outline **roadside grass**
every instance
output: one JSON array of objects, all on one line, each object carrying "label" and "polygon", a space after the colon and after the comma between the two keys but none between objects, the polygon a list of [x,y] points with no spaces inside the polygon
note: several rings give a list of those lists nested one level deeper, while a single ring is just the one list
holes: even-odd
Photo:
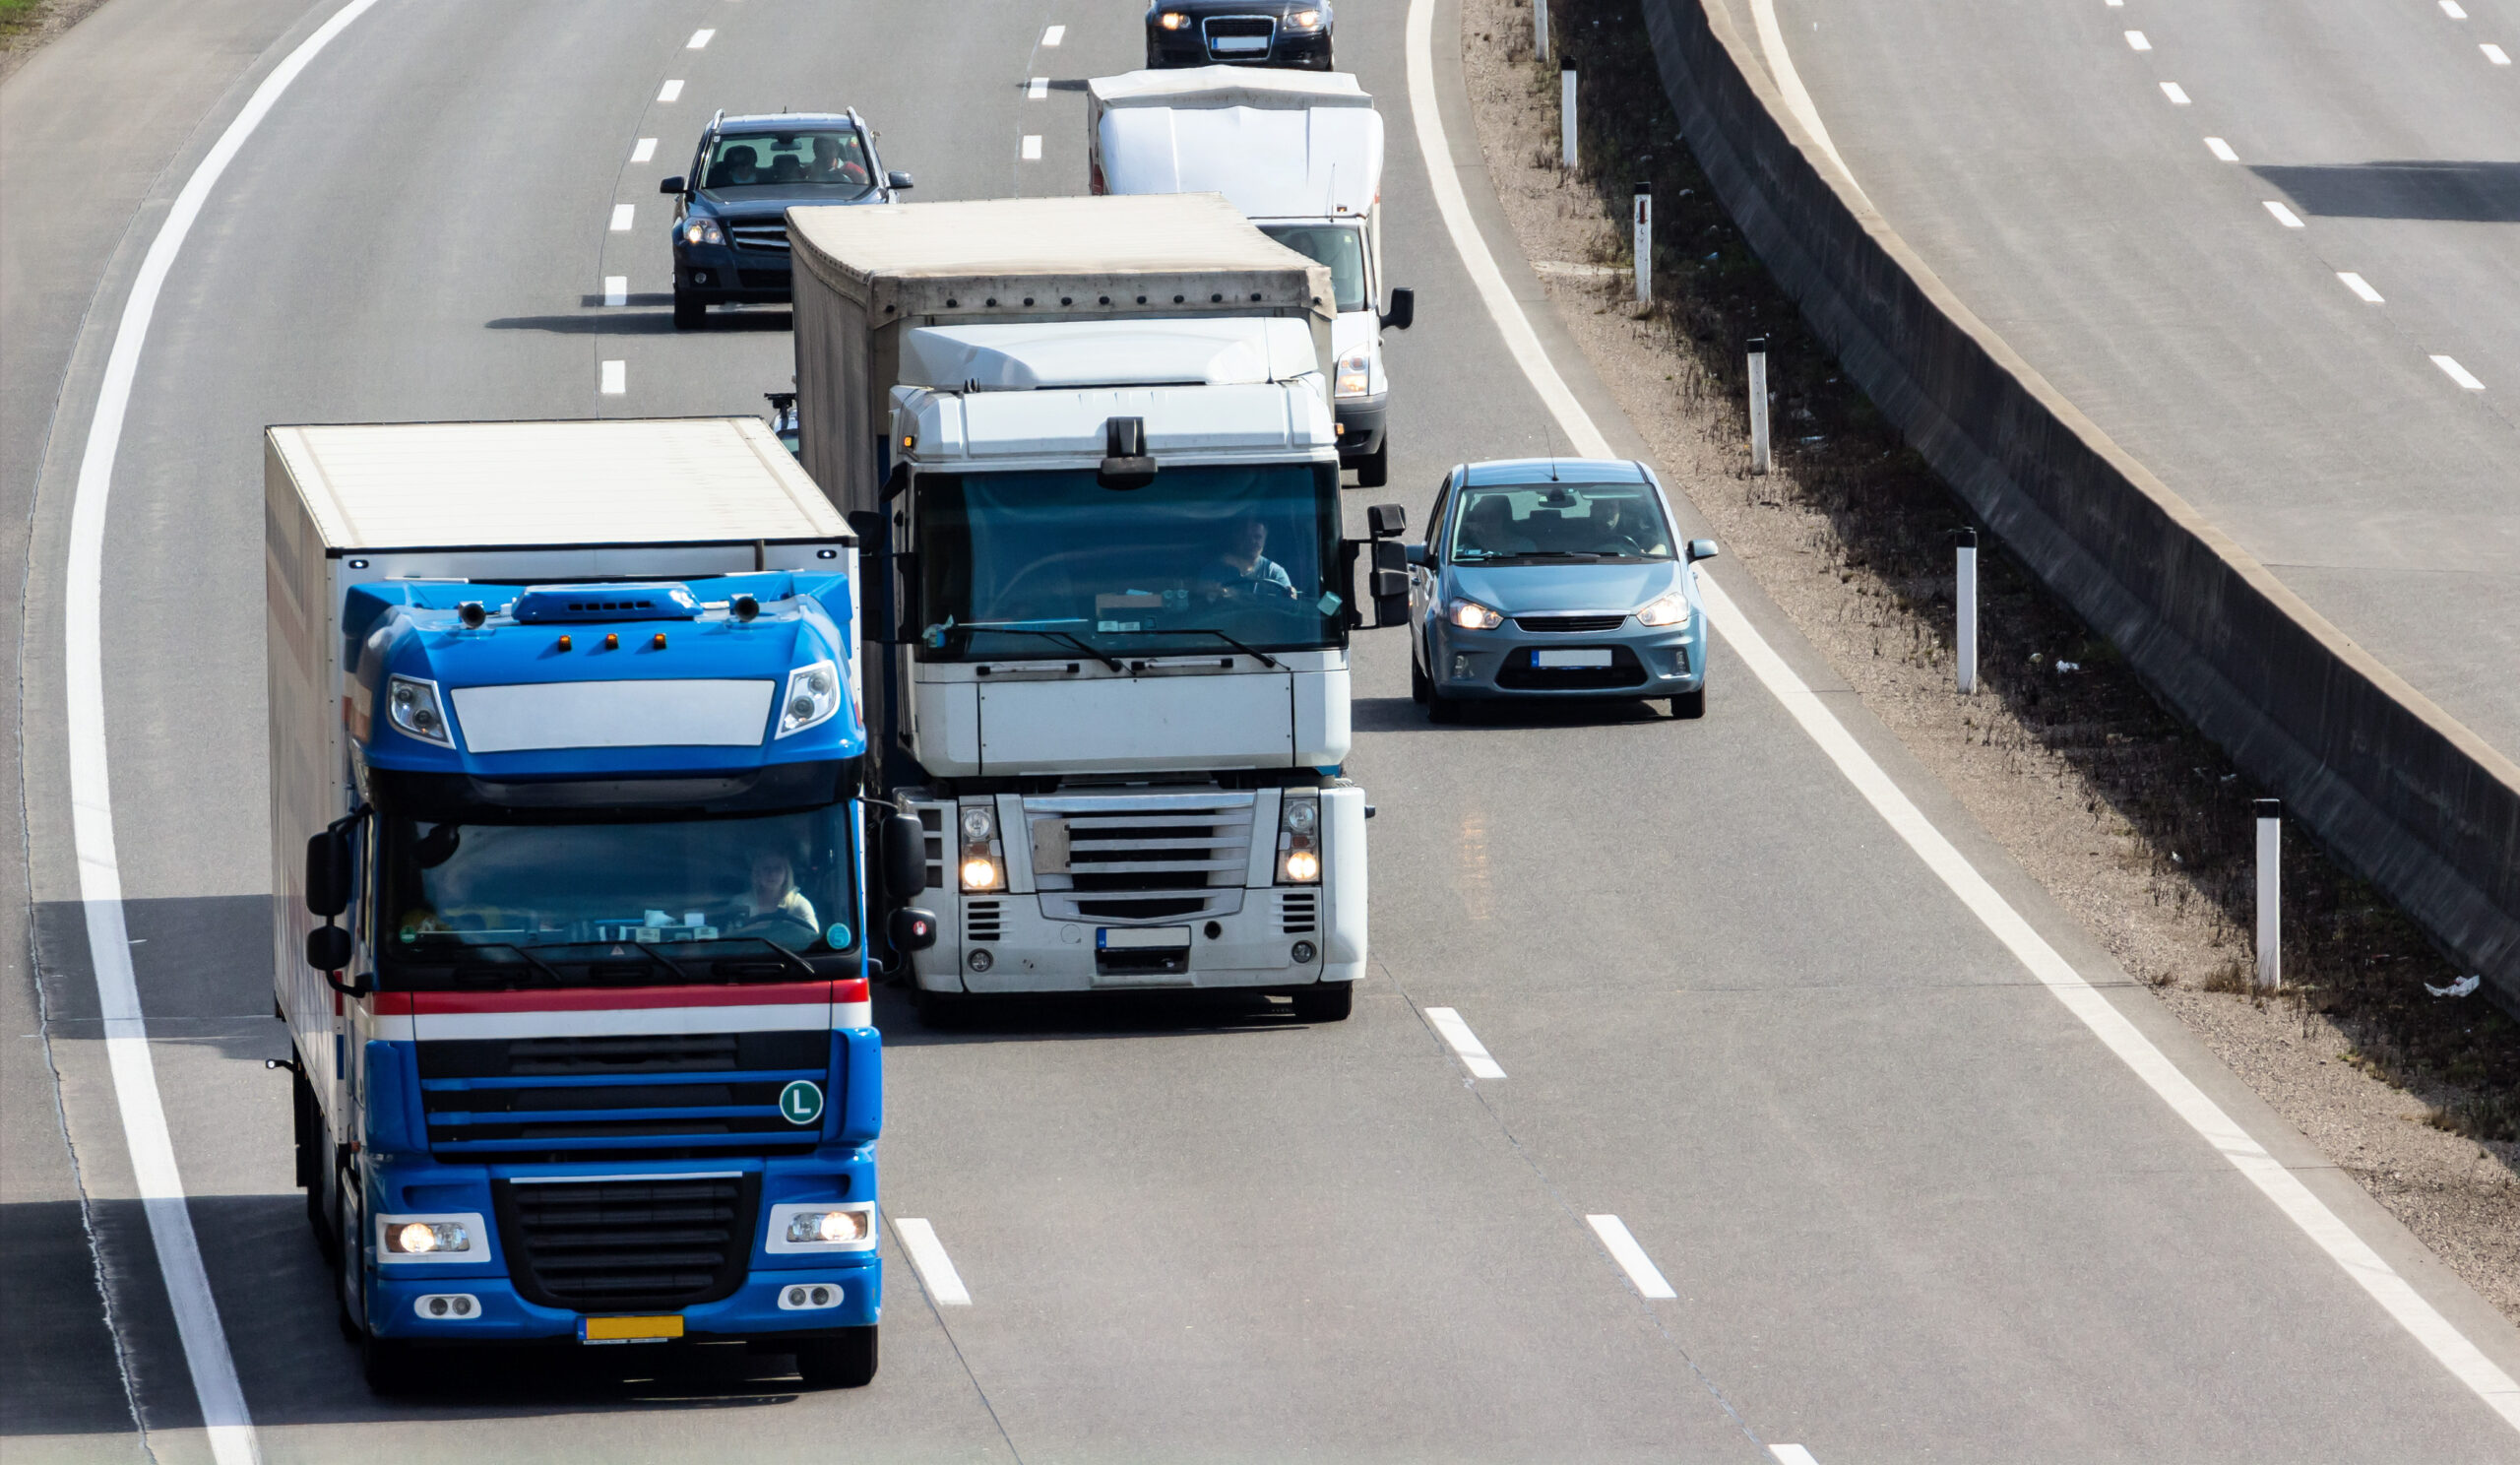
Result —
[{"label": "roadside grass", "polygon": [[[2330,1016],[2354,1043],[2348,1060],[2431,1101],[2428,1123],[2475,1140],[2520,1141],[2520,1026],[2482,995],[2437,1000],[2424,990],[2460,976],[2416,926],[2366,883],[2345,872],[2298,826],[2288,825],[2284,860],[2284,992],[2271,998],[2253,991],[2254,798],[2264,795],[2215,747],[2157,701],[2117,654],[1987,536],[1981,547],[1981,695],[1998,699],[2001,714],[1967,719],[1975,737],[2029,764],[2051,758],[2070,766],[2094,794],[2086,810],[2097,826],[2121,817],[2140,839],[2129,859],[2149,863],[2153,899],[2196,909],[2212,928],[2213,959],[2191,985]],[[1592,264],[1615,268],[1599,287],[1604,302],[1665,338],[1683,363],[1671,390],[1719,414],[1747,441],[1745,341],[1767,337],[1776,473],[1738,478],[1746,504],[1792,502],[1826,522],[1824,552],[1853,600],[1848,613],[1870,616],[1874,655],[1949,669],[1954,606],[1952,530],[1972,522],[1965,506],[1840,370],[1742,239],[1697,166],[1663,90],[1637,0],[1552,0],[1552,59],[1540,63],[1530,46],[1529,0],[1511,0],[1523,33],[1496,37],[1553,114],[1561,64],[1580,69],[1580,183],[1596,195],[1605,223]],[[1654,188],[1656,296],[1649,308],[1633,303],[1628,210],[1636,181]],[[2168,970],[2136,973],[2157,986],[2176,980]],[[1553,146],[1534,161],[1555,168]]]},{"label": "roadside grass", "polygon": [[0,50],[12,47],[28,32],[35,29],[52,6],[53,0],[0,0]]}]

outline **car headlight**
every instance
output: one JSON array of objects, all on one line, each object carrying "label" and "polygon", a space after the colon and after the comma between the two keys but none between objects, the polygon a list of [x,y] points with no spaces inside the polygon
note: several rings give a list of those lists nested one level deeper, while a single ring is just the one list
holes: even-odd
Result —
[{"label": "car headlight", "polygon": [[993,811],[988,805],[976,803],[963,806],[960,815],[961,852],[959,872],[962,889],[966,891],[985,891],[999,888],[1003,878],[999,861]]},{"label": "car headlight", "polygon": [[717,220],[706,216],[696,216],[687,219],[679,230],[685,243],[695,245],[720,245],[725,242],[724,233]]},{"label": "car headlight", "polygon": [[1675,590],[1654,601],[1636,612],[1636,617],[1640,624],[1651,627],[1661,627],[1686,624],[1691,616],[1691,608],[1683,593]]},{"label": "car headlight", "polygon": [[1369,390],[1370,346],[1361,346],[1341,356],[1337,364],[1333,394],[1339,397],[1364,396]]},{"label": "car headlight", "polygon": [[1477,602],[1468,600],[1455,600],[1449,607],[1448,617],[1457,627],[1480,630],[1492,629],[1500,625],[1503,618],[1500,612]]},{"label": "car headlight", "polygon": [[439,1253],[469,1251],[472,1247],[472,1241],[466,1225],[455,1221],[405,1220],[387,1224],[384,1231],[386,1251],[391,1254],[415,1256]]},{"label": "car headlight", "polygon": [[1290,793],[1283,798],[1279,842],[1278,877],[1281,883],[1305,884],[1318,883],[1321,871],[1319,825],[1320,808],[1318,795]]},{"label": "car headlight", "polygon": [[396,674],[390,677],[386,697],[391,723],[404,733],[415,739],[451,749],[455,745],[445,717],[438,687],[433,681]]},{"label": "car headlight", "polygon": [[1159,17],[1158,26],[1166,31],[1180,31],[1189,26],[1191,18],[1187,14],[1179,12],[1165,12]]},{"label": "car headlight", "polygon": [[782,705],[777,736],[783,737],[818,725],[834,716],[840,705],[839,683],[834,663],[823,661],[790,671]]},{"label": "car headlight", "polygon": [[1282,24],[1284,29],[1294,32],[1311,32],[1319,30],[1325,22],[1325,12],[1318,9],[1306,9],[1292,12],[1286,17]]}]

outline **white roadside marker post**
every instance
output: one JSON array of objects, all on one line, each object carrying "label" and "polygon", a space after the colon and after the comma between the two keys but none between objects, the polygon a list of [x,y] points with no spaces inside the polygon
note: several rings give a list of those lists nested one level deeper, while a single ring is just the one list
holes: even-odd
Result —
[{"label": "white roadside marker post", "polygon": [[1751,471],[1754,475],[1766,475],[1770,470],[1771,463],[1767,375],[1767,337],[1754,337],[1748,343],[1749,407],[1752,456]]},{"label": "white roadside marker post", "polygon": [[1539,60],[1544,62],[1549,59],[1549,32],[1547,0],[1534,0],[1534,29],[1536,53]]},{"label": "white roadside marker post", "polygon": [[1577,131],[1577,71],[1573,66],[1568,66],[1561,70],[1561,96],[1562,167],[1570,172],[1576,168],[1578,158]]},{"label": "white roadside marker post", "polygon": [[2254,800],[2256,819],[2257,987],[2269,990],[2280,989],[2280,905],[2281,802],[2273,797]]},{"label": "white roadside marker post", "polygon": [[1962,694],[1974,694],[1977,684],[1978,651],[1978,615],[1977,533],[1974,528],[1964,528],[1956,532],[1956,669],[1957,691]]},{"label": "white roadside marker post", "polygon": [[1650,306],[1652,301],[1652,186],[1650,182],[1638,182],[1634,186],[1633,243],[1636,298],[1638,303]]}]

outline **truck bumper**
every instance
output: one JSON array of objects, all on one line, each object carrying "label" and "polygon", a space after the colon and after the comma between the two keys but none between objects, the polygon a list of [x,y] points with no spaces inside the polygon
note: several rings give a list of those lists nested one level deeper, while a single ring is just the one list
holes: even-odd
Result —
[{"label": "truck bumper", "polygon": [[[684,1338],[751,1339],[877,1324],[880,1312],[881,1259],[869,1252],[853,1260],[818,1259],[815,1265],[788,1270],[755,1269],[729,1297],[680,1310]],[[522,1299],[504,1275],[461,1277],[449,1275],[421,1279],[386,1278],[370,1283],[369,1327],[378,1337],[456,1344],[578,1340],[582,1313],[537,1306]],[[816,1287],[833,1294],[829,1306],[782,1306],[792,1290],[802,1289],[810,1306]],[[470,1315],[455,1315],[455,1303],[439,1313],[432,1301],[472,1298]]]},{"label": "truck bumper", "polygon": [[1389,399],[1386,394],[1369,397],[1339,399],[1334,403],[1334,422],[1338,433],[1339,453],[1344,464],[1352,464],[1380,450],[1385,440]]}]

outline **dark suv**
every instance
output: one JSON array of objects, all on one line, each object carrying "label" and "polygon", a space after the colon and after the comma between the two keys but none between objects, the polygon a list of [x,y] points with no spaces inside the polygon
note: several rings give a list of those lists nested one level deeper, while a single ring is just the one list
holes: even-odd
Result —
[{"label": "dark suv", "polygon": [[1151,69],[1234,64],[1332,70],[1333,10],[1327,0],[1157,0],[1146,14],[1146,66]]},{"label": "dark suv", "polygon": [[852,108],[841,114],[715,115],[700,141],[689,175],[664,178],[660,191],[680,198],[669,234],[674,261],[673,317],[677,330],[701,327],[709,303],[777,303],[790,300],[791,261],[784,212],[792,205],[886,204],[914,184],[908,172],[882,172],[872,132]]}]

